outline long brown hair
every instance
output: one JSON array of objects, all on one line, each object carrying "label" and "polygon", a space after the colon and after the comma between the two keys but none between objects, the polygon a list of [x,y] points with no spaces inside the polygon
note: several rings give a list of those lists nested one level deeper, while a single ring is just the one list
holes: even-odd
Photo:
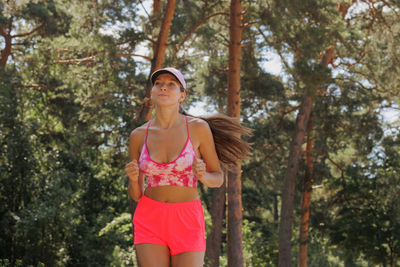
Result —
[{"label": "long brown hair", "polygon": [[[235,165],[239,162],[245,159],[250,155],[251,144],[241,139],[241,136],[251,136],[252,130],[249,128],[242,126],[238,120],[234,118],[225,115],[219,114],[207,116],[195,116],[198,118],[205,120],[209,125],[212,132],[216,149],[217,154],[220,161],[224,166],[229,168],[229,166]],[[196,117],[187,113],[180,107],[180,113],[187,116]]]}]

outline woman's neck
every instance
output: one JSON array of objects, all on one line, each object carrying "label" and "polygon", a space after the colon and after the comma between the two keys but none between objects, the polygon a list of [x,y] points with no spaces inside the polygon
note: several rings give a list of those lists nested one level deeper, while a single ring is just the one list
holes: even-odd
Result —
[{"label": "woman's neck", "polygon": [[177,108],[165,107],[156,107],[155,117],[153,125],[154,125],[154,123],[160,127],[160,128],[167,129],[171,128],[174,126],[179,122],[181,118],[181,114],[179,112],[179,105]]}]

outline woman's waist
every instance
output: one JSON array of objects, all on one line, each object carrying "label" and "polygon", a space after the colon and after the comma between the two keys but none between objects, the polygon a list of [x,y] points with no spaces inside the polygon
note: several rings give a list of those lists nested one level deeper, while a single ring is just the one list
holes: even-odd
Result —
[{"label": "woman's waist", "polygon": [[149,187],[145,189],[144,195],[149,198],[157,201],[171,203],[182,202],[193,201],[199,199],[199,195],[197,189],[197,188],[188,187],[180,186],[156,186],[154,187]]}]

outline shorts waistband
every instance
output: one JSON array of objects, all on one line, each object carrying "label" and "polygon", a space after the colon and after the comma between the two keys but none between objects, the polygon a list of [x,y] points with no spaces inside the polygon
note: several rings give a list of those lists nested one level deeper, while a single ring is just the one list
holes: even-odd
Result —
[{"label": "shorts waistband", "polygon": [[143,202],[159,206],[167,208],[174,208],[193,207],[197,206],[200,204],[201,206],[201,202],[200,198],[192,201],[182,202],[165,202],[154,200],[148,197],[143,194],[140,200],[142,202]]}]

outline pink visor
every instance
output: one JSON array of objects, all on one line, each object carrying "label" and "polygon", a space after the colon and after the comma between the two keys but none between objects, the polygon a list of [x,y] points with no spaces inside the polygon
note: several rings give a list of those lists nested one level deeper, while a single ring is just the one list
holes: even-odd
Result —
[{"label": "pink visor", "polygon": [[173,75],[180,83],[186,92],[186,83],[181,72],[180,71],[176,69],[171,67],[166,67],[168,68],[163,68],[155,71],[151,76],[151,81],[153,85],[154,83],[154,82],[159,75],[164,73],[168,73]]}]

